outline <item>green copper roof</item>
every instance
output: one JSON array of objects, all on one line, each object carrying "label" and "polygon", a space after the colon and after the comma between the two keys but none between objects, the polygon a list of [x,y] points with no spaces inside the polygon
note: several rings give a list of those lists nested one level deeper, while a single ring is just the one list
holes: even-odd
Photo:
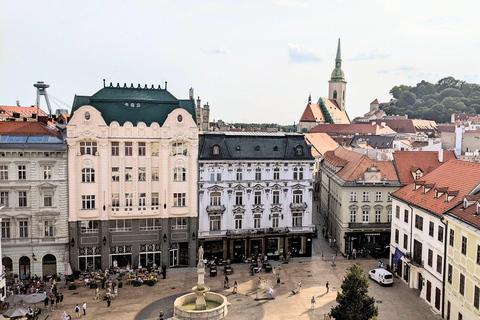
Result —
[{"label": "green copper roof", "polygon": [[338,82],[345,81],[345,76],[343,71],[341,68],[341,60],[342,62],[341,55],[341,48],[340,37],[338,40],[337,52],[335,62],[335,68],[332,73],[330,82]]},{"label": "green copper roof", "polygon": [[108,126],[111,122],[116,121],[121,125],[128,121],[135,125],[139,122],[143,122],[148,126],[155,122],[162,126],[168,116],[175,108],[182,108],[189,112],[195,120],[195,104],[193,100],[179,100],[165,89],[146,88],[121,87],[115,87],[111,86],[103,88],[91,96],[75,96],[72,109],[72,116],[79,107],[86,105],[90,105],[96,108],[101,114]]}]

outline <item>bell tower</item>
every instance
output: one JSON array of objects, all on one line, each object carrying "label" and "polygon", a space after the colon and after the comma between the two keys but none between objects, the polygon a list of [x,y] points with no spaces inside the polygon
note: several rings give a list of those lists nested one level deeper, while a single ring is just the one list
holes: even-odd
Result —
[{"label": "bell tower", "polygon": [[336,101],[339,107],[342,111],[345,110],[346,88],[346,84],[344,72],[341,68],[341,61],[342,63],[341,54],[341,50],[340,37],[338,40],[337,52],[335,62],[335,68],[332,73],[329,82],[329,94],[328,98]]}]

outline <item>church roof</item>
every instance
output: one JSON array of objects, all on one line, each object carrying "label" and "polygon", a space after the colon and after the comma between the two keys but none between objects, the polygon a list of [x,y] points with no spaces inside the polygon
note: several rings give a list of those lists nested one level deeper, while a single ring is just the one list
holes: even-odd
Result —
[{"label": "church roof", "polygon": [[128,121],[135,125],[139,122],[143,122],[148,126],[155,122],[162,125],[170,113],[175,109],[182,108],[188,111],[195,120],[195,104],[194,100],[180,100],[174,97],[170,92],[165,89],[157,88],[151,88],[129,87],[125,85],[121,87],[117,84],[116,88],[112,85],[103,88],[91,96],[75,96],[71,114],[72,116],[77,109],[85,105],[91,105],[101,112],[103,118],[108,125],[115,120],[121,125]]}]

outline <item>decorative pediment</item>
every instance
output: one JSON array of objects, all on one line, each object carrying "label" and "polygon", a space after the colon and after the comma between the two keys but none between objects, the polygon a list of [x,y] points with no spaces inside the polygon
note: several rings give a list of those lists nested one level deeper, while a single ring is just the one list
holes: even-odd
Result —
[{"label": "decorative pediment", "polygon": [[301,184],[296,184],[292,186],[292,189],[297,190],[301,189],[305,189],[305,186]]},{"label": "decorative pediment", "polygon": [[52,189],[57,187],[56,185],[46,182],[44,183],[43,183],[37,186],[41,189]]},{"label": "decorative pediment", "polygon": [[223,189],[224,188],[218,185],[213,185],[215,186],[212,186],[208,188],[210,191],[211,192],[222,191]]},{"label": "decorative pediment", "polygon": [[274,190],[280,190],[282,187],[278,184],[274,184],[271,188]]},{"label": "decorative pediment", "polygon": [[233,214],[244,214],[246,210],[245,209],[243,206],[235,206],[233,210],[232,211]]},{"label": "decorative pediment", "polygon": [[262,205],[254,205],[252,209],[252,213],[263,213],[264,209]]},{"label": "decorative pediment", "polygon": [[234,189],[234,190],[241,191],[245,189],[245,187],[243,185],[239,184],[235,186]]},{"label": "decorative pediment", "polygon": [[282,207],[279,205],[272,205],[271,209],[269,210],[272,212],[282,212]]},{"label": "decorative pediment", "polygon": [[255,190],[263,190],[264,187],[260,184],[256,184],[253,188]]}]

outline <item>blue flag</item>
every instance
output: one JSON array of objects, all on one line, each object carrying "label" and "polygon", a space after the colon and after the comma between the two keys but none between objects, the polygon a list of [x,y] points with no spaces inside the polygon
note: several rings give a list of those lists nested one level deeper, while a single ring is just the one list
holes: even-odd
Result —
[{"label": "blue flag", "polygon": [[396,248],[392,263],[393,264],[394,264],[398,263],[403,255],[404,255],[402,251],[401,251],[397,248]]}]

